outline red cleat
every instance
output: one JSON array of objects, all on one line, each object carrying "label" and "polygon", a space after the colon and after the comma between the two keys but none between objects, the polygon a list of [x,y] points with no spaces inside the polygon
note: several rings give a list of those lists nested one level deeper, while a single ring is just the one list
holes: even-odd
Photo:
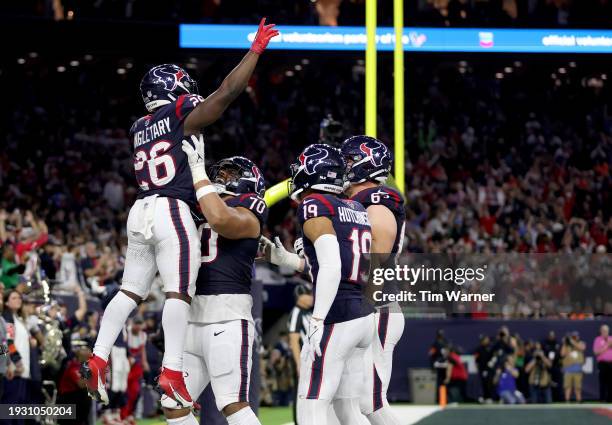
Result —
[{"label": "red cleat", "polygon": [[81,376],[86,380],[87,387],[89,395],[95,400],[99,401],[106,405],[109,401],[108,395],[106,389],[106,370],[107,362],[97,356],[93,355],[89,360],[81,365],[80,372]]},{"label": "red cleat", "polygon": [[186,388],[182,371],[177,371],[162,367],[161,372],[158,378],[158,389],[162,392],[161,403],[163,407],[174,409],[187,408],[193,406],[193,401]]}]

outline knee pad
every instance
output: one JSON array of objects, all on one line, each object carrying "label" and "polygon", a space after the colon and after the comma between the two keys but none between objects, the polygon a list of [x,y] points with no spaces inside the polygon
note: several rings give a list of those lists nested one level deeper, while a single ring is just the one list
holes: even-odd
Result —
[{"label": "knee pad", "polygon": [[188,415],[177,418],[171,419],[166,419],[168,425],[199,425],[199,423],[191,411]]},{"label": "knee pad", "polygon": [[300,398],[297,403],[297,417],[299,425],[328,425],[327,417],[330,404],[330,400],[320,400]]},{"label": "knee pad", "polygon": [[359,405],[359,400],[354,398],[349,399],[338,399],[333,401],[333,405],[334,411],[341,425],[360,425],[366,422],[361,413]]},{"label": "knee pad", "polygon": [[400,421],[395,415],[391,408],[387,403],[383,407],[366,416],[368,420],[371,425],[400,425]]}]

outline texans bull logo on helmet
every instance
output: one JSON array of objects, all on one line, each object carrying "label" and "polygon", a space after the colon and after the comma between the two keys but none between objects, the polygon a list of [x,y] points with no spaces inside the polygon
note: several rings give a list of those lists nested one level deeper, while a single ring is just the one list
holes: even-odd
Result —
[{"label": "texans bull logo on helmet", "polygon": [[169,72],[161,68],[155,69],[153,72],[153,74],[156,78],[153,83],[159,83],[163,84],[165,89],[171,92],[175,90],[178,86],[187,91],[191,90],[190,89],[190,83],[187,81],[182,81],[186,76],[188,80],[187,74],[181,69],[177,67],[176,72]]},{"label": "texans bull logo on helmet", "polygon": [[255,184],[255,191],[256,193],[260,193],[264,191],[265,189],[265,181],[260,171],[257,166],[253,165],[251,169],[256,181]]},{"label": "texans bull logo on helmet", "polygon": [[299,157],[300,163],[304,170],[306,174],[311,175],[316,173],[318,167],[322,164],[322,160],[328,156],[328,152],[324,150],[317,147],[312,147],[302,153]]},{"label": "texans bull logo on helmet", "polygon": [[381,144],[375,143],[371,143],[366,142],[361,144],[359,148],[362,152],[366,154],[370,161],[374,166],[379,167],[383,165],[383,160],[389,155],[387,150]]}]

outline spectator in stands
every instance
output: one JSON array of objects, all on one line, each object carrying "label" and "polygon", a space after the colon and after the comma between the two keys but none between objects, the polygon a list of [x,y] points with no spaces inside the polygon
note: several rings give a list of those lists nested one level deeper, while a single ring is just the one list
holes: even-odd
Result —
[{"label": "spectator in stands", "polygon": [[59,420],[59,424],[68,424],[85,425],[89,424],[89,416],[92,404],[91,400],[87,392],[85,380],[82,379],[79,370],[82,364],[91,356],[92,352],[89,346],[90,341],[74,339],[71,343],[74,355],[67,363],[59,381],[57,404],[73,404],[77,406],[75,419],[63,420]]},{"label": "spectator in stands", "polygon": [[[23,404],[28,402],[28,381],[30,377],[30,337],[23,313],[22,304],[22,295],[14,289],[5,292],[4,297],[3,317],[7,324],[7,343],[9,347],[9,353],[10,361],[3,396],[0,401],[5,404]],[[15,420],[14,423],[23,423],[23,420]]]},{"label": "spectator in stands", "polygon": [[463,402],[467,401],[467,383],[468,375],[467,370],[461,359],[457,348],[451,344],[449,348],[447,372],[445,381],[444,382],[448,390],[448,398],[449,402]]},{"label": "spectator in stands", "polygon": [[436,332],[436,337],[429,350],[429,357],[431,366],[436,373],[436,396],[439,397],[439,390],[442,385],[444,385],[447,378],[448,369],[449,365],[448,358],[449,353],[448,348],[448,343],[445,337],[444,330],[439,328]]},{"label": "spectator in stands", "polygon": [[19,262],[25,262],[25,257],[27,253],[44,245],[48,240],[48,230],[44,221],[36,219],[31,211],[27,210],[25,214],[23,223],[29,225],[29,227],[23,227],[19,233],[18,237],[18,241],[15,247],[15,253]]},{"label": "spectator in stands", "polygon": [[565,400],[567,402],[571,401],[572,391],[574,391],[576,402],[582,402],[582,383],[583,373],[582,368],[584,361],[584,352],[586,348],[586,344],[580,340],[578,332],[573,332],[564,338],[560,354],[562,360],[563,374],[563,384]]},{"label": "spectator in stands", "polygon": [[59,289],[70,290],[79,286],[78,268],[77,263],[78,246],[74,244],[70,244],[65,248],[61,248],[59,273],[57,277],[58,281],[59,281],[55,288]]},{"label": "spectator in stands", "polygon": [[2,246],[2,257],[0,267],[0,281],[6,289],[11,289],[16,288],[20,280],[20,275],[26,268],[22,265],[18,265],[15,261],[15,252],[11,244],[6,244]]},{"label": "spectator in stands", "polygon": [[528,379],[530,387],[530,395],[532,403],[552,403],[552,394],[551,390],[552,380],[550,371],[552,367],[552,363],[546,356],[542,348],[541,343],[536,342],[534,349],[530,356],[530,360],[526,362],[525,371],[529,377]]},{"label": "spectator in stands", "polygon": [[609,326],[605,324],[600,326],[600,332],[593,342],[593,351],[596,357],[597,361],[599,377],[600,401],[605,402],[612,402],[612,339],[609,334]]},{"label": "spectator in stands", "polygon": [[490,402],[493,398],[492,388],[493,378],[489,364],[492,357],[492,350],[489,336],[485,335],[480,335],[480,343],[475,352],[475,357],[481,385],[482,395],[479,399],[480,402]]},{"label": "spectator in stands", "polygon": [[128,357],[130,364],[130,369],[127,380],[127,388],[126,392],[127,400],[126,404],[121,408],[121,419],[133,419],[133,415],[141,392],[144,373],[150,370],[146,351],[147,335],[143,328],[144,321],[141,316],[137,316],[132,319],[131,324],[128,325],[126,335],[126,341],[128,352]]},{"label": "spectator in stands", "polygon": [[[2,400],[4,391],[5,383],[6,378],[9,364],[9,357],[5,354],[0,356],[0,400]],[[3,346],[2,348],[4,353],[6,348],[5,343],[8,339],[8,333],[7,324],[3,316],[0,314],[0,342]],[[0,299],[3,299],[4,295],[4,287],[0,282]],[[0,311],[2,311],[2,306],[0,303]]]},{"label": "spectator in stands", "polygon": [[500,399],[504,404],[525,404],[525,397],[517,388],[517,379],[519,375],[519,372],[514,363],[514,355],[508,355],[503,361],[501,366],[497,368],[493,381],[497,388],[497,392]]},{"label": "spectator in stands", "polygon": [[277,406],[288,406],[291,401],[291,397],[295,383],[293,379],[295,375],[292,365],[293,364],[292,355],[290,351],[288,335],[287,331],[281,331],[278,340],[270,354],[270,365],[276,379],[275,388],[273,392],[274,404]]},{"label": "spectator in stands", "polygon": [[553,391],[553,400],[556,401],[566,400],[564,394],[561,394],[562,390],[563,375],[561,369],[561,347],[554,331],[549,331],[548,335],[542,342],[542,348],[546,356],[552,362],[551,373],[552,381],[555,383]]}]

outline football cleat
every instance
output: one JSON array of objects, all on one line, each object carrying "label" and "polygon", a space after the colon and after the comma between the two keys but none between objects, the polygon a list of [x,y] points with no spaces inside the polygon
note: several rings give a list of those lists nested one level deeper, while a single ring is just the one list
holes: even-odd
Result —
[{"label": "football cleat", "polygon": [[109,403],[109,398],[106,389],[106,370],[107,362],[94,355],[86,362],[82,363],[80,370],[81,376],[85,379],[89,396],[95,400],[99,401],[105,405]]},{"label": "football cleat", "polygon": [[178,409],[192,407],[193,405],[193,401],[185,385],[183,373],[181,371],[177,371],[162,367],[161,372],[157,379],[157,390],[162,393],[161,400],[162,407],[170,409]]}]

